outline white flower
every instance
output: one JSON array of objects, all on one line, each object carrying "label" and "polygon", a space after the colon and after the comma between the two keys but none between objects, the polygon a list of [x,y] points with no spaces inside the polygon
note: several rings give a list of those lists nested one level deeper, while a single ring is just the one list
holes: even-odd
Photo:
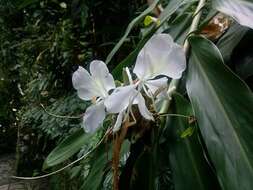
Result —
[{"label": "white flower", "polygon": [[152,37],[145,45],[138,55],[135,66],[133,71],[141,81],[146,81],[154,78],[160,75],[164,75],[170,78],[177,79],[181,77],[183,72],[186,68],[186,62],[185,55],[183,50],[180,46],[173,42],[172,37],[168,34],[157,34]]},{"label": "white flower", "polygon": [[[182,75],[183,72],[186,68],[186,61],[184,52],[182,48],[178,44],[174,43],[172,37],[168,34],[157,34],[152,37],[145,45],[138,55],[135,66],[133,71],[141,82],[142,83],[144,90],[146,85],[153,95],[158,89],[167,87],[167,77],[175,79],[179,79]],[[167,76],[159,79],[153,79],[157,77],[163,75]]]},{"label": "white flower", "polygon": [[[140,112],[143,117],[149,120],[153,120],[153,116],[149,111],[145,104],[145,100],[141,93],[142,89],[154,102],[154,94],[161,89],[165,89],[158,95],[162,96],[166,95],[168,77],[175,79],[181,78],[182,74],[186,67],[186,62],[185,55],[183,50],[180,46],[173,42],[173,39],[167,34],[157,34],[152,37],[145,45],[138,55],[135,66],[133,71],[136,75],[138,79],[137,83],[115,89],[113,93],[105,100],[105,105],[108,112],[113,113],[119,113],[114,127],[114,131],[117,131],[120,127],[125,118],[128,117],[128,113],[131,108],[132,104],[137,104]],[[166,77],[155,79],[157,76],[165,75]],[[132,81],[129,75],[129,81]]]},{"label": "white flower", "polygon": [[127,85],[129,86],[120,87],[116,88],[112,94],[105,100],[105,105],[109,113],[119,113],[115,124],[113,128],[113,131],[117,131],[126,117],[128,117],[127,113],[131,112],[131,106],[136,103],[140,112],[143,117],[149,120],[153,120],[153,116],[152,115],[149,111],[145,104],[145,101],[143,97],[140,92],[136,89],[137,85]]},{"label": "white flower", "polygon": [[77,71],[75,71],[72,78],[72,82],[74,87],[77,91],[79,97],[84,100],[92,100],[93,104],[87,109],[83,118],[84,128],[86,132],[94,132],[98,128],[100,124],[102,124],[104,119],[106,115],[104,102],[109,95],[108,93],[110,90],[115,88],[114,80],[104,62],[95,60],[90,63],[90,73],[82,67],[79,67]]}]

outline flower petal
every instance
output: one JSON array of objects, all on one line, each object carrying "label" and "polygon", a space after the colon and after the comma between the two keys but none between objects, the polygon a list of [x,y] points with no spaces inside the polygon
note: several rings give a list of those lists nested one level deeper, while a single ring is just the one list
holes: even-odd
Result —
[{"label": "flower petal", "polygon": [[98,86],[101,90],[103,90],[107,92],[110,90],[115,88],[115,85],[113,77],[109,72],[109,71],[106,65],[103,61],[95,60],[91,62],[90,67],[90,72],[92,76],[92,77],[96,82]]},{"label": "flower petal", "polygon": [[182,74],[186,68],[186,61],[185,54],[181,46],[175,44],[173,48],[171,49],[170,53],[167,58],[168,58],[169,62],[167,62],[167,69],[162,72],[162,74],[174,79],[178,79],[181,78]]},{"label": "flower petal", "polygon": [[117,117],[115,124],[113,128],[113,132],[117,132],[120,128],[124,118],[125,110],[124,110],[120,112]]},{"label": "flower petal", "polygon": [[137,103],[139,110],[140,113],[145,119],[150,120],[154,120],[154,119],[151,112],[149,112],[149,111],[145,104],[145,100],[141,94],[140,92],[137,97],[138,105]]},{"label": "flower petal", "polygon": [[166,77],[162,77],[162,78],[151,80],[149,80],[145,81],[145,84],[154,96],[155,93],[157,93],[157,90],[162,90],[163,88],[167,88],[168,86],[168,79]]},{"label": "flower petal", "polygon": [[88,72],[88,71],[83,68],[84,67],[79,66],[78,70],[74,72],[74,73],[72,77],[72,82],[74,87],[77,91],[79,97],[84,100],[91,100],[93,97],[98,95],[97,89],[94,85],[93,79],[92,78]]},{"label": "flower petal", "polygon": [[102,124],[104,119],[105,119],[105,107],[103,102],[98,102],[100,103],[91,106],[87,108],[87,109],[83,118],[83,120],[84,128],[87,133],[91,133],[95,132],[98,127]]},{"label": "flower petal", "polygon": [[137,76],[140,80],[146,80],[151,79],[159,75],[165,75],[171,78],[180,78],[182,73],[186,69],[186,64],[185,55],[183,50],[180,46],[173,42],[173,40],[169,34],[157,34],[152,37],[145,45],[138,55],[135,66],[133,71]]},{"label": "flower petal", "polygon": [[135,88],[137,87],[134,85],[127,85],[129,86],[120,87],[116,88],[112,94],[107,98],[105,100],[105,106],[108,112],[111,113],[118,113],[126,109],[129,105],[132,100],[133,102],[133,97],[134,99],[138,92]]}]

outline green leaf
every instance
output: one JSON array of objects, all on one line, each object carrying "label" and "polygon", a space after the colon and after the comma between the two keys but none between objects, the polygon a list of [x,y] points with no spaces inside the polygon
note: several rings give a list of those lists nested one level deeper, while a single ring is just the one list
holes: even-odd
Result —
[{"label": "green leaf", "polygon": [[[81,189],[88,190],[98,190],[102,189],[102,183],[105,177],[105,175],[111,168],[112,154],[112,150],[113,146],[110,142],[106,142],[106,143],[101,144],[94,152],[91,157],[90,162],[90,166],[89,173],[84,183],[81,188]],[[126,139],[122,145],[121,154],[120,152],[121,159],[129,150],[130,144]]]},{"label": "green leaf", "polygon": [[227,63],[230,59],[234,49],[238,44],[241,40],[248,30],[248,28],[244,27],[241,26],[241,25],[234,23],[229,29],[219,40],[217,44],[218,49],[219,48],[225,62]]},{"label": "green leaf", "polygon": [[[197,130],[188,138],[181,138],[181,133],[190,128],[194,127],[195,123],[190,124],[187,118],[177,117],[171,117],[170,121],[167,125],[166,135],[168,140],[169,156],[173,179],[173,181],[176,190],[209,190],[216,190],[220,189],[217,179],[208,163],[204,154],[203,149],[199,141]],[[192,115],[193,113],[190,103],[179,94],[173,94],[173,101],[171,107],[173,113],[185,115]]]},{"label": "green leaf", "polygon": [[30,5],[38,2],[38,0],[17,0],[19,1],[15,2],[15,5],[19,8],[17,9],[22,9]]},{"label": "green leaf", "polygon": [[[138,44],[137,46],[132,53],[131,53],[122,61],[116,66],[112,72],[113,75],[115,79],[120,79],[122,74],[122,70],[123,68],[133,64],[139,52],[145,44],[152,36],[168,19],[172,14],[176,12],[177,9],[181,6],[186,3],[191,3],[197,1],[195,0],[171,0],[165,8],[160,17],[159,16],[160,24],[157,28],[157,25],[155,24],[150,28],[144,37]],[[118,44],[115,47],[110,54],[113,54],[109,56],[108,55],[106,63],[107,62],[108,63],[116,52],[119,49],[123,42],[121,44],[121,40],[126,37],[128,34],[125,36],[125,34]]]},{"label": "green leaf", "polygon": [[189,39],[192,49],[192,53],[190,58],[187,82],[187,90],[204,140],[209,154],[217,173],[222,189],[227,190],[239,190],[237,189],[249,190],[253,189],[253,143],[252,139],[253,135],[253,98],[252,93],[243,81],[239,78],[227,67],[223,63],[221,55],[218,49],[211,41],[199,36],[193,36]]},{"label": "green leaf", "polygon": [[213,3],[214,8],[215,8],[221,12],[222,12],[232,17],[239,23],[242,25],[247,26],[251,28],[253,28],[253,4],[252,0],[214,0]]},{"label": "green leaf", "polygon": [[128,66],[134,63],[135,60],[139,52],[151,36],[153,35],[154,31],[153,29],[146,37],[139,42],[135,50],[132,52],[122,61],[113,69],[112,74],[113,75],[115,79],[121,79],[122,75],[123,68]]},{"label": "green leaf", "polygon": [[90,139],[92,135],[90,134],[85,134],[83,129],[79,129],[60,143],[48,156],[45,161],[43,167],[45,169],[56,165],[65,161],[79,151]]},{"label": "green leaf", "polygon": [[125,41],[128,35],[134,26],[143,20],[145,17],[147,15],[154,9],[159,1],[160,0],[154,0],[152,4],[144,11],[138,16],[130,22],[125,32],[125,33],[118,43],[115,45],[113,49],[109,54],[106,59],[106,64],[108,64],[111,60],[112,58],[121,46]]},{"label": "green leaf", "polygon": [[177,43],[182,44],[184,43],[185,38],[187,35],[189,26],[190,26],[192,19],[192,14],[190,13],[186,13],[179,15],[171,24],[168,30],[168,32],[173,38]]},{"label": "green leaf", "polygon": [[189,136],[192,136],[194,132],[194,127],[189,127],[187,128],[182,132],[180,136],[181,138],[185,138]]},{"label": "green leaf", "polygon": [[84,183],[81,188],[81,189],[88,190],[97,190],[101,189],[101,187],[107,165],[108,165],[112,158],[112,148],[111,144],[106,145],[106,144],[103,143],[95,150],[91,157],[90,162],[91,166],[90,167],[89,173]]}]

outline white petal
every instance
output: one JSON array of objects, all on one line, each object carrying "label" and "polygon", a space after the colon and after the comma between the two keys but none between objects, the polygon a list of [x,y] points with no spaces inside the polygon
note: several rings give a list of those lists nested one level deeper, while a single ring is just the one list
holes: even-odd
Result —
[{"label": "white petal", "polygon": [[94,83],[90,75],[87,70],[86,71],[83,67],[79,66],[78,70],[74,72],[74,73],[72,77],[72,82],[74,87],[77,91],[79,97],[84,100],[91,100],[94,96],[98,96],[98,94],[96,86],[94,86]]},{"label": "white petal", "polygon": [[118,114],[117,119],[113,128],[113,132],[117,132],[120,128],[123,120],[124,118],[125,110],[122,111]]},{"label": "white petal", "polygon": [[115,88],[115,85],[113,77],[109,72],[109,71],[106,65],[103,61],[95,60],[91,62],[90,67],[90,72],[92,76],[92,77],[96,82],[100,89],[105,91],[108,92],[110,90]]},{"label": "white petal", "polygon": [[242,0],[215,0],[213,3],[214,7],[220,11],[232,17],[239,23],[242,25],[252,28],[253,28],[253,6],[252,1]]},{"label": "white petal", "polygon": [[137,57],[136,64],[133,71],[137,76],[140,79],[144,80],[151,79],[159,75],[165,75],[171,78],[179,78],[186,67],[185,55],[182,48],[180,46],[173,42],[173,40],[169,34],[157,34],[152,37],[145,45]]},{"label": "white petal", "polygon": [[154,120],[154,119],[151,112],[149,112],[149,111],[145,104],[145,100],[141,94],[139,93],[137,97],[138,105],[137,103],[140,112],[143,117],[148,120]]},{"label": "white petal", "polygon": [[[182,74],[186,68],[186,61],[185,54],[181,46],[175,44],[168,55],[166,62],[167,62],[167,68],[166,70],[162,70],[162,74],[174,79],[178,79],[181,78]],[[168,63],[167,61],[168,59]]]},{"label": "white petal", "polygon": [[83,118],[83,120],[84,128],[87,133],[91,133],[95,132],[98,127],[102,124],[104,119],[105,119],[105,107],[103,102],[98,102],[100,103],[91,106],[87,108],[87,109]]},{"label": "white petal", "polygon": [[116,88],[112,94],[107,98],[105,100],[105,104],[106,108],[109,113],[118,113],[126,109],[129,105],[132,100],[133,102],[133,98],[137,95],[138,91],[135,88],[137,87],[134,85],[130,85],[128,86],[120,87]]},{"label": "white petal", "polygon": [[149,80],[145,81],[145,85],[146,85],[153,95],[158,91],[156,90],[161,90],[167,88],[168,84],[168,79],[166,77],[162,77],[162,78],[151,80]]}]

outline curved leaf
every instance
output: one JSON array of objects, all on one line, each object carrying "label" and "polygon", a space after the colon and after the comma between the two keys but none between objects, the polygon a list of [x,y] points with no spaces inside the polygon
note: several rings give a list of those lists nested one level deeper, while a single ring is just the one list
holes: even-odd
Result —
[{"label": "curved leaf", "polygon": [[[170,121],[167,125],[167,131],[166,131],[169,146],[169,156],[173,179],[173,181],[176,190],[209,190],[216,190],[220,189],[218,181],[211,168],[206,160],[203,150],[198,138],[198,133],[196,128],[192,135],[188,137],[182,138],[181,136],[184,131],[190,127],[194,127],[194,123],[190,124],[189,119],[180,117],[171,117]],[[193,115],[192,109],[190,103],[179,94],[173,94],[173,101],[171,106],[173,113],[186,115],[190,116]]]},{"label": "curved leaf", "polygon": [[139,23],[139,22],[143,20],[143,18],[153,10],[156,6],[159,1],[160,0],[154,0],[152,4],[144,11],[138,16],[130,22],[125,32],[125,33],[118,43],[115,45],[113,49],[109,54],[106,59],[106,64],[108,64],[111,60],[112,58],[124,42],[126,39],[128,35],[134,26]]},{"label": "curved leaf", "polygon": [[72,156],[76,153],[89,141],[92,136],[91,134],[85,134],[83,129],[79,129],[74,133],[61,142],[48,156],[45,161],[43,167],[45,169],[56,165],[66,160]]},{"label": "curved leaf", "polygon": [[214,8],[215,8],[221,12],[222,12],[232,17],[239,23],[242,25],[247,26],[251,28],[253,28],[253,2],[250,0],[214,0],[213,3]]},{"label": "curved leaf", "polygon": [[253,189],[253,143],[252,139],[253,135],[253,98],[252,93],[243,81],[241,80],[224,65],[220,52],[212,42],[200,36],[194,36],[189,39],[192,49],[192,54],[190,58],[189,68],[187,82],[187,90],[195,112],[208,152],[215,167],[221,185],[224,190],[239,190],[237,189],[249,190]]}]

